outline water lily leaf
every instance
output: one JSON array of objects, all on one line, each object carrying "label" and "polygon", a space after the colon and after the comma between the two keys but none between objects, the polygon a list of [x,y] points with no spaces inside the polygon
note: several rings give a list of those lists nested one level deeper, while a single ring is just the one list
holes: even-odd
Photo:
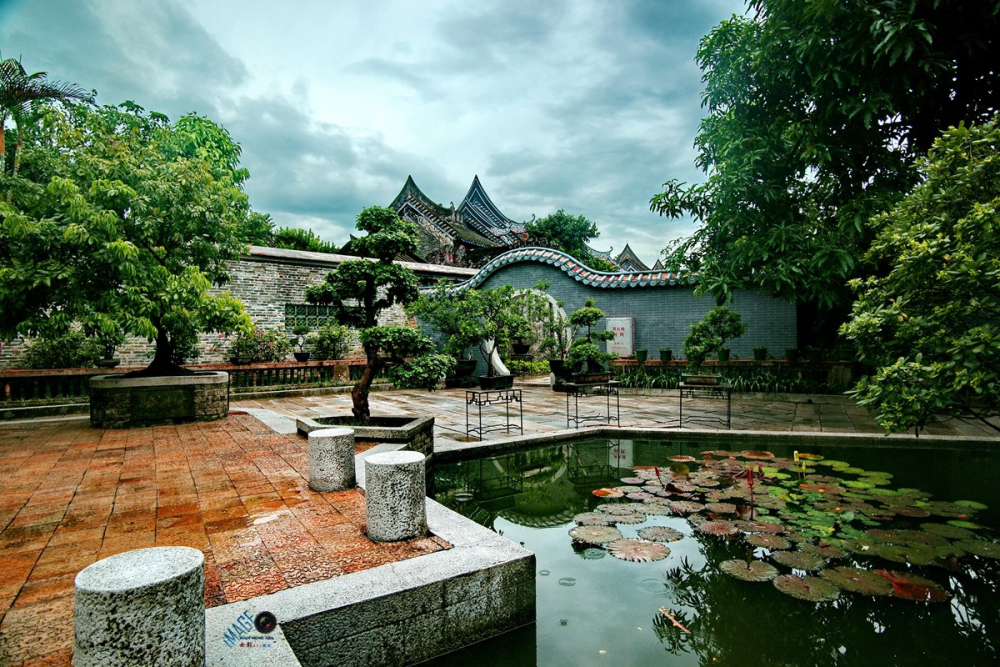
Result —
[{"label": "water lily leaf", "polygon": [[690,472],[690,468],[683,463],[673,463],[668,467],[671,473],[676,476],[682,477],[687,476]]},{"label": "water lily leaf", "polygon": [[837,468],[845,467],[850,467],[850,464],[844,461],[834,460],[830,459],[826,459],[815,462],[819,465],[827,466]]},{"label": "water lily leaf", "polygon": [[665,505],[649,503],[647,498],[647,502],[638,505],[634,508],[636,512],[649,516],[669,516],[675,514],[668,505]]},{"label": "water lily leaf", "polygon": [[773,580],[774,586],[780,591],[795,598],[812,602],[826,602],[836,600],[839,596],[839,589],[829,582],[814,576],[801,577],[794,575],[780,575]]},{"label": "water lily leaf", "polygon": [[634,562],[649,562],[662,560],[668,557],[671,551],[666,545],[635,539],[618,539],[607,544],[606,548],[611,555],[622,560]]},{"label": "water lily leaf", "polygon": [[614,498],[620,498],[624,496],[624,493],[616,489],[608,488],[600,488],[592,491],[592,495],[599,497]]},{"label": "water lily leaf", "polygon": [[790,548],[791,543],[787,540],[779,535],[766,534],[752,534],[745,537],[746,541],[751,545],[771,550],[782,550]]},{"label": "water lily leaf", "polygon": [[735,514],[737,510],[736,504],[728,503],[716,502],[714,503],[709,503],[704,506],[706,510],[715,514]]},{"label": "water lily leaf", "polygon": [[642,485],[647,483],[648,479],[643,477],[625,477],[620,479],[622,484],[631,485]]},{"label": "water lily leaf", "polygon": [[655,497],[655,495],[647,492],[641,491],[636,492],[626,493],[626,498],[637,501],[641,501]]},{"label": "water lily leaf", "polygon": [[955,543],[958,547],[971,554],[985,558],[996,559],[1000,559],[1000,544],[995,543],[982,540],[963,540]]},{"label": "water lily leaf", "polygon": [[703,511],[705,507],[703,504],[691,501],[673,501],[670,505],[676,514],[690,514]]},{"label": "water lily leaf", "polygon": [[798,548],[802,552],[828,560],[832,560],[844,558],[848,556],[847,552],[836,545],[825,543],[818,545],[810,543],[800,543]]},{"label": "water lily leaf", "polygon": [[639,486],[629,485],[623,485],[614,488],[624,494],[639,492],[643,490],[643,487]]},{"label": "water lily leaf", "polygon": [[622,538],[622,534],[618,529],[611,526],[586,525],[575,527],[569,531],[570,537],[574,540],[581,543],[602,545]]},{"label": "water lily leaf", "polygon": [[618,514],[610,515],[612,518],[614,523],[627,525],[634,524],[639,524],[646,521],[647,515],[637,512],[632,512],[625,514]]},{"label": "water lily leaf", "polygon": [[820,572],[818,576],[838,587],[838,588],[863,595],[876,596],[885,596],[893,594],[893,586],[883,577],[873,572],[853,567],[841,566],[825,569]]},{"label": "water lily leaf", "polygon": [[977,537],[975,533],[967,529],[947,524],[925,523],[921,525],[921,529],[927,533],[950,539],[974,539]]},{"label": "water lily leaf", "polygon": [[597,506],[594,510],[611,515],[627,515],[635,513],[634,506],[628,503],[616,504],[610,504],[606,503]]},{"label": "water lily leaf", "polygon": [[819,461],[825,458],[821,455],[814,454],[810,453],[801,453],[796,453],[799,460],[815,461]]},{"label": "water lily leaf", "polygon": [[769,564],[761,561],[754,561],[748,562],[741,560],[727,560],[720,563],[720,570],[727,574],[743,581],[756,582],[761,582],[773,580],[778,574],[778,570]]},{"label": "water lily leaf", "polygon": [[740,532],[738,528],[730,521],[709,521],[697,527],[698,531],[715,537],[730,538],[737,536]]},{"label": "water lily leaf", "polygon": [[930,512],[918,507],[892,505],[887,508],[896,514],[896,515],[911,518],[925,518],[930,516]]},{"label": "water lily leaf", "polygon": [[674,542],[683,539],[684,535],[681,531],[665,526],[651,526],[638,530],[639,537],[648,541],[665,543]]},{"label": "water lily leaf", "polygon": [[968,521],[964,520],[951,520],[946,523],[956,527],[972,530],[977,530],[982,528],[982,526],[973,522]]},{"label": "water lily leaf", "polygon": [[876,555],[876,549],[881,543],[863,538],[856,538],[845,541],[842,546],[847,550],[857,555],[868,556],[872,556]]},{"label": "water lily leaf", "polygon": [[987,509],[989,507],[982,503],[975,501],[964,500],[960,500],[953,503],[958,506],[967,508],[978,511]]},{"label": "water lily leaf", "polygon": [[941,586],[930,580],[912,574],[885,570],[876,570],[875,573],[886,579],[893,587],[893,595],[900,598],[914,601],[927,602],[936,602],[948,600],[949,595]]},{"label": "water lily leaf", "polygon": [[754,460],[770,460],[775,458],[775,455],[771,452],[767,451],[745,450],[739,453],[744,458]]},{"label": "water lily leaf", "polygon": [[606,513],[598,512],[584,512],[574,516],[574,521],[579,525],[612,525],[614,517]]},{"label": "water lily leaf", "polygon": [[809,571],[815,571],[820,569],[825,565],[825,561],[821,557],[803,552],[778,551],[771,554],[772,559],[781,564],[791,568]]},{"label": "water lily leaf", "polygon": [[674,462],[681,463],[686,463],[698,461],[695,457],[687,455],[675,455],[673,456],[667,457],[667,460]]}]

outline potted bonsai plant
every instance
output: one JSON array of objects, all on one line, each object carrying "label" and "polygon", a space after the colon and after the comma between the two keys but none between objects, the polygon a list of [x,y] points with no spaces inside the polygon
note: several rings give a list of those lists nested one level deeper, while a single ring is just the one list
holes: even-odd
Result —
[{"label": "potted bonsai plant", "polygon": [[101,368],[114,368],[120,364],[120,359],[114,357],[115,350],[125,342],[125,336],[119,329],[111,333],[105,333],[101,332],[97,333],[96,337],[102,353],[102,357],[96,360],[96,365]]},{"label": "potted bonsai plant", "polygon": [[310,352],[306,349],[306,345],[312,341],[312,337],[309,334],[310,331],[308,325],[298,324],[291,331],[295,336],[296,343],[300,349],[293,354],[297,362],[308,362],[310,357]]},{"label": "potted bonsai plant", "polygon": [[746,330],[746,325],[742,323],[740,314],[723,305],[710,310],[702,320],[691,325],[691,330],[684,341],[684,350],[691,369],[698,373],[683,376],[686,384],[717,384],[720,376],[701,374],[701,367],[708,355],[714,352],[728,361],[730,348],[725,347],[725,341],[740,337]]},{"label": "potted bonsai plant", "polygon": [[757,346],[753,348],[754,359],[757,361],[763,361],[767,360],[768,351],[766,346]]},{"label": "potted bonsai plant", "polygon": [[659,349],[659,355],[661,362],[666,363],[672,361],[672,349]]},{"label": "potted bonsai plant", "polygon": [[594,298],[588,298],[583,307],[570,314],[569,321],[575,333],[585,328],[586,332],[583,336],[574,338],[570,346],[568,357],[568,366],[575,371],[573,377],[576,382],[602,382],[610,379],[610,374],[605,368],[605,364],[617,355],[601,351],[598,343],[613,340],[614,331],[595,331],[594,327],[605,316],[604,312],[596,307]]}]

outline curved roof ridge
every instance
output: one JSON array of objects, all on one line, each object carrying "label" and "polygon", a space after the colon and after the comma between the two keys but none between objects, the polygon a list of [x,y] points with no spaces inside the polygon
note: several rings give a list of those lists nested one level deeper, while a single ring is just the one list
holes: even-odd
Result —
[{"label": "curved roof ridge", "polygon": [[[608,272],[595,270],[562,251],[541,247],[524,247],[510,250],[495,257],[477,271],[475,275],[464,281],[447,287],[449,292],[473,289],[484,283],[488,277],[503,267],[511,264],[523,262],[533,262],[550,265],[562,271],[578,282],[600,289],[616,289],[634,287],[672,286],[682,284],[693,284],[697,281],[693,275],[662,271]],[[424,288],[430,290],[435,288]]]}]

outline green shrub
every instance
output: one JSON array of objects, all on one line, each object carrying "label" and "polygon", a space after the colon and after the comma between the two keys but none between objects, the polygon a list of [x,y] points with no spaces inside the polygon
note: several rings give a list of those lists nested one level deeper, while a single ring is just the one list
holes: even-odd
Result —
[{"label": "green shrub", "polygon": [[458,360],[449,355],[424,355],[418,357],[411,362],[393,366],[388,369],[388,376],[397,388],[404,389],[423,388],[431,391],[437,387],[441,379],[454,370]]},{"label": "green shrub", "polygon": [[506,361],[506,365],[512,374],[521,375],[540,375],[550,373],[549,362],[546,360],[538,361]]},{"label": "green shrub", "polygon": [[292,346],[291,342],[284,331],[271,331],[254,327],[248,331],[239,331],[229,349],[229,356],[256,363],[282,361],[290,354]]},{"label": "green shrub", "polygon": [[344,359],[350,350],[350,330],[347,326],[334,324],[326,324],[319,329],[312,344],[312,358],[317,361],[339,359]]},{"label": "green shrub", "polygon": [[37,369],[85,367],[94,366],[96,361],[103,357],[103,348],[97,339],[87,337],[80,331],[71,331],[63,335],[53,338],[36,338],[29,343],[24,357],[26,367]]},{"label": "green shrub", "polygon": [[702,320],[691,325],[691,330],[683,342],[684,352],[693,369],[697,369],[711,353],[717,353],[725,347],[725,343],[729,340],[737,338],[746,332],[747,327],[742,321],[740,314],[724,306],[720,306],[710,310]]}]

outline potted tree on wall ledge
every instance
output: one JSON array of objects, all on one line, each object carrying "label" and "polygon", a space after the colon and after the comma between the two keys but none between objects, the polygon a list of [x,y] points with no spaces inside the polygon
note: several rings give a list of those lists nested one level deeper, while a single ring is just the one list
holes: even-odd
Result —
[{"label": "potted tree on wall ledge", "polygon": [[737,338],[745,332],[747,327],[742,321],[740,314],[725,306],[721,306],[711,309],[702,320],[692,325],[691,330],[685,339],[683,345],[691,369],[699,373],[684,375],[684,383],[689,384],[698,384],[709,385],[718,384],[719,375],[701,373],[701,367],[708,355],[713,353],[720,354],[724,349],[727,360],[729,349],[725,345],[726,341]]},{"label": "potted tree on wall ledge", "polygon": [[605,364],[617,355],[601,351],[598,343],[614,340],[614,331],[598,331],[593,329],[605,315],[603,311],[597,308],[593,298],[588,298],[583,307],[573,312],[568,319],[574,334],[585,328],[586,332],[583,336],[574,338],[571,344],[567,362],[574,371],[573,378],[575,382],[581,383],[604,382],[610,379],[610,373],[605,369]]}]

